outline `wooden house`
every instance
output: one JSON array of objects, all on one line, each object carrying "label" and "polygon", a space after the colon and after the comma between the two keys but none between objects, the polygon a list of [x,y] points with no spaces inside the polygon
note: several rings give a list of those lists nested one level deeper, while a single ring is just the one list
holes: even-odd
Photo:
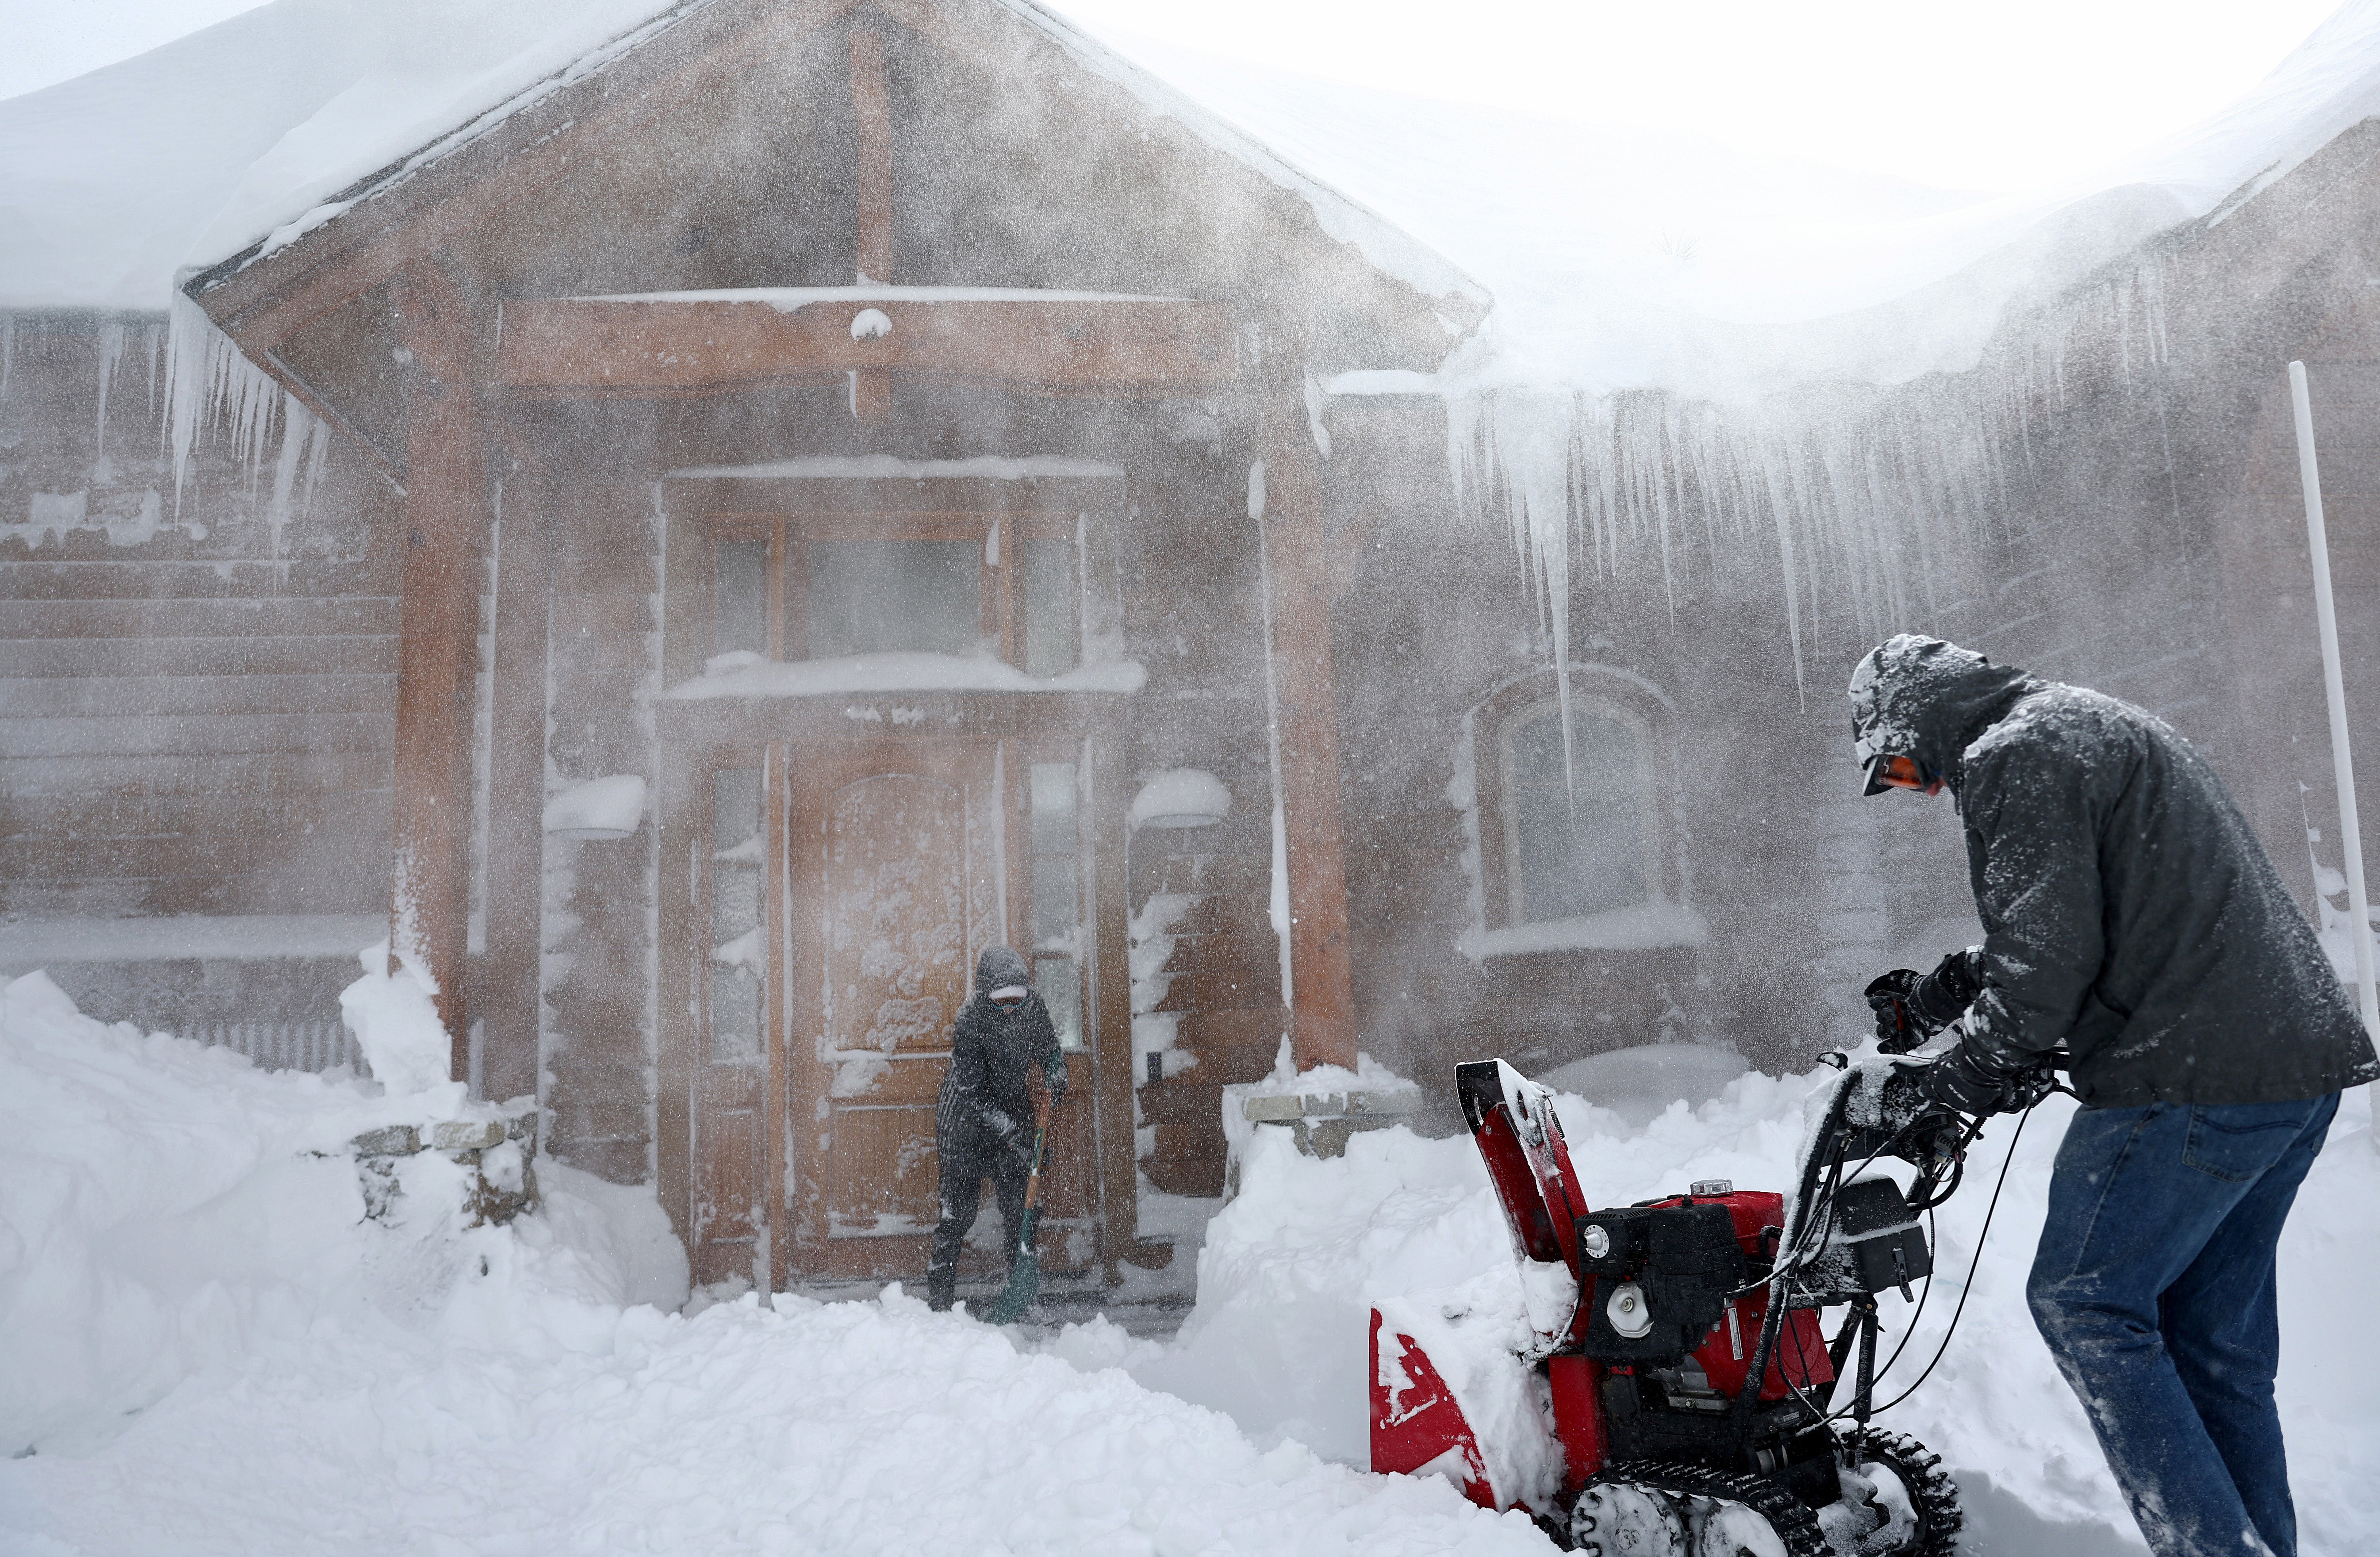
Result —
[{"label": "wooden house", "polygon": [[[1854,792],[1840,688],[1877,636],[1915,627],[2143,702],[2207,746],[2315,912],[2328,768],[2288,476],[2280,364],[2304,354],[2341,426],[2332,507],[2356,711],[2375,707],[2371,463],[2349,428],[2372,396],[2370,127],[2004,323],[1976,368],[1888,388],[1827,387],[1753,417],[1657,392],[1452,392],[1428,377],[1476,332],[1490,299],[1449,264],[1024,0],[717,0],[680,6],[180,282],[180,316],[16,309],[0,362],[0,972],[46,964],[90,1008],[317,1066],[346,1056],[334,995],[374,937],[434,979],[456,1074],[490,1098],[538,1097],[546,1152],[617,1181],[653,1183],[703,1280],[783,1285],[921,1273],[934,1203],[931,1104],[975,953],[1000,941],[1026,949],[1072,1054],[1043,1245],[1053,1271],[1111,1283],[1172,1257],[1140,1207],[1222,1189],[1224,1087],[1366,1055],[1419,1080],[1449,1129],[1448,1065],[1500,1052],[1536,1070],[1644,1044],[1700,1044],[1782,1070],[1862,1031],[1861,984],[1971,935],[1955,817]],[[193,435],[211,395],[229,435]]]},{"label": "wooden house", "polygon": [[[391,487],[396,634],[391,827],[396,949],[433,977],[461,1074],[500,1098],[546,1086],[553,1152],[623,1179],[654,1174],[704,1282],[742,1274],[767,1285],[915,1272],[935,1209],[932,1104],[976,951],[1001,941],[1026,947],[1081,1078],[1060,1128],[1048,1214],[1063,1267],[1113,1266],[1135,1252],[1135,1090],[1168,1062],[1134,1050],[1125,894],[1135,780],[1153,768],[1199,767],[1246,796],[1230,825],[1257,840],[1216,870],[1174,1056],[1269,1064],[1284,1032],[1305,1063],[1355,1062],[1328,610],[1333,578],[1316,382],[1348,368],[1434,368],[1485,306],[1461,275],[1115,64],[1040,11],[995,0],[721,0],[669,15],[606,60],[342,193],[322,216],[194,275],[183,291],[238,352],[365,456]],[[549,792],[601,777],[650,785],[645,822],[605,840],[545,831]],[[1275,767],[1290,879],[1291,1006],[1268,909]],[[1172,1149],[1212,1177],[1214,1092]]]}]

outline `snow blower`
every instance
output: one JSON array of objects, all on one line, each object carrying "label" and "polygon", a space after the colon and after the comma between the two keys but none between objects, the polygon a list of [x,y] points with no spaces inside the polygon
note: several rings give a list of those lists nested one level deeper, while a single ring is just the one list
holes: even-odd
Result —
[{"label": "snow blower", "polygon": [[[1925,1103],[1910,1059],[1889,1056],[1846,1065],[1804,1141],[1792,1197],[1705,1179],[1682,1193],[1621,1208],[1589,1209],[1548,1092],[1500,1059],[1458,1066],[1459,1099],[1505,1213],[1522,1276],[1519,1311],[1480,1300],[1481,1286],[1379,1303],[1371,1315],[1371,1457],[1375,1470],[1443,1474],[1486,1507],[1525,1506],[1563,1547],[1611,1557],[1951,1557],[1962,1522],[1957,1489],[1934,1454],[1912,1438],[1873,1427],[1878,1367],[1879,1297],[1931,1283],[1932,1247],[1921,1219],[1955,1190],[1980,1124]],[[1908,1188],[1875,1165],[1889,1157],[1916,1170]],[[1842,1310],[1831,1336],[1821,1321],[1828,1310]]]},{"label": "snow blower", "polygon": [[1050,1101],[1046,1090],[1036,1099],[1036,1127],[1030,1170],[1007,1285],[985,1314],[988,1322],[1005,1325],[1016,1322],[1032,1305],[1038,1296],[1038,1194]]}]

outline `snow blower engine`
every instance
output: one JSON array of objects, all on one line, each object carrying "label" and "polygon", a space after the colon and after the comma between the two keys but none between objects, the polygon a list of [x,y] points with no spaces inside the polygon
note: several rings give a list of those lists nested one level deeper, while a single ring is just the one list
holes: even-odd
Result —
[{"label": "snow blower engine", "polygon": [[[1884,1056],[1848,1067],[1803,1142],[1799,1183],[1791,1198],[1708,1179],[1651,1202],[1592,1210],[1574,1170],[1548,1091],[1499,1059],[1457,1067],[1459,1099],[1506,1215],[1522,1276],[1516,1310],[1506,1279],[1381,1302],[1371,1314],[1371,1457],[1375,1470],[1443,1474],[1488,1508],[1526,1507],[1560,1544],[1606,1557],[1950,1557],[1961,1522],[1956,1489],[1934,1454],[1911,1438],[1872,1427],[1881,1295],[1909,1298],[1933,1268],[1923,1214],[1952,1193],[1978,1124],[1925,1103],[1908,1060]],[[1875,1166],[1888,1157],[1916,1170],[1908,1188]],[[1821,1318],[1841,1310],[1830,1336]]]}]

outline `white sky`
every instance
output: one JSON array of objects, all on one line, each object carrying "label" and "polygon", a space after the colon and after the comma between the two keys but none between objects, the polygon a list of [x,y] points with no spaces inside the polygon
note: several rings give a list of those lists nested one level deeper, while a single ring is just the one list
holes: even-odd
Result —
[{"label": "white sky", "polygon": [[[1907,0],[1056,0],[1059,8],[1094,29],[1366,86],[1493,105],[1529,115],[1692,129],[1721,143],[1949,187],[2000,191],[2032,187],[2146,145],[2217,110],[2263,76],[2333,9],[2328,0],[2011,0],[1955,7]],[[140,52],[249,8],[249,0],[0,0],[0,97],[32,90]]]},{"label": "white sky", "polygon": [[1140,34],[1172,45],[1383,89],[1482,103],[1532,115],[1687,127],[1726,144],[1949,187],[2000,191],[2032,187],[2147,145],[2216,111],[2260,79],[2334,9],[2333,0],[2019,0],[1953,6],[1915,0],[1059,0],[1055,7],[1097,30]]}]

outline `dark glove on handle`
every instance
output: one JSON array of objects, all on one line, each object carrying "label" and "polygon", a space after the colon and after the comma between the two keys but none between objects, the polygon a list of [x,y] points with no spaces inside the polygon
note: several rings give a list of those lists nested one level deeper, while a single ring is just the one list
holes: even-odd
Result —
[{"label": "dark glove on handle", "polygon": [[1960,1044],[1926,1066],[1922,1081],[1928,1100],[1962,1114],[1983,1116],[2023,1111],[2049,1091],[2049,1081],[2039,1065],[2009,1070],[1992,1065],[1966,1044]]},{"label": "dark glove on handle", "polygon": [[1939,1032],[1962,1016],[1985,987],[1981,969],[1981,947],[1974,947],[1949,954],[1917,984],[1908,998],[1912,1012],[1927,1035]]},{"label": "dark glove on handle", "polygon": [[1864,996],[1874,1011],[1877,1042],[1881,1050],[1888,1054],[1907,1053],[1928,1036],[1918,1023],[1911,1003],[1921,978],[1913,969],[1897,969],[1878,976],[1864,990]]}]

